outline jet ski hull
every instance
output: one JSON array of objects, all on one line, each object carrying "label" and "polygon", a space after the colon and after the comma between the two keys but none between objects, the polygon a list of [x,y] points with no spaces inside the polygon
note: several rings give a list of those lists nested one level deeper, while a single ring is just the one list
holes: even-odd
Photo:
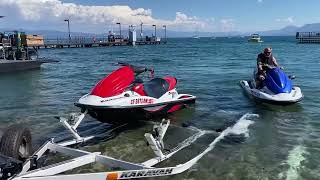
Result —
[{"label": "jet ski hull", "polygon": [[196,99],[195,97],[189,97],[191,98],[180,99],[176,101],[167,102],[151,104],[146,105],[130,106],[120,106],[114,105],[108,106],[99,106],[77,103],[75,103],[76,106],[81,108],[83,111],[87,110],[89,115],[99,121],[106,123],[113,123],[111,124],[123,123],[138,120],[145,120],[150,119],[155,117],[159,118],[164,117],[169,114],[181,109],[190,104],[194,104]]},{"label": "jet ski hull", "polygon": [[243,89],[245,93],[256,100],[261,101],[259,102],[264,102],[272,104],[283,105],[288,105],[296,103],[302,100],[303,99],[303,95],[300,88],[298,87],[293,87],[291,92],[289,93],[283,93],[275,94],[273,93],[265,87],[261,89],[256,89],[254,85],[249,81],[242,80],[241,82],[240,80],[240,85]]},{"label": "jet ski hull", "polygon": [[[154,76],[154,69],[152,68],[133,66],[126,63],[118,63],[123,66],[106,76],[95,85],[91,92],[81,97],[75,105],[81,108],[82,112],[86,112],[94,118],[102,122],[113,123],[121,123],[124,121],[129,122],[136,119],[140,120],[148,118],[153,118],[154,116],[161,117],[164,115],[171,113],[183,108],[186,104],[190,104],[195,102],[196,97],[189,94],[179,94],[176,90],[177,79],[175,77],[167,76],[160,78]],[[139,77],[140,73],[150,72],[149,80],[145,81]]]}]

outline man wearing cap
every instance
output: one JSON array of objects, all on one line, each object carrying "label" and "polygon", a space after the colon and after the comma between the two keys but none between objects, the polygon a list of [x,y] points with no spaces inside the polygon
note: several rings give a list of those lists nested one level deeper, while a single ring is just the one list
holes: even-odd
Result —
[{"label": "man wearing cap", "polygon": [[258,71],[256,79],[256,88],[262,88],[262,81],[264,81],[266,76],[266,65],[274,66],[278,67],[278,64],[276,60],[272,55],[272,48],[268,47],[264,49],[263,53],[260,53],[257,58],[257,65]]}]

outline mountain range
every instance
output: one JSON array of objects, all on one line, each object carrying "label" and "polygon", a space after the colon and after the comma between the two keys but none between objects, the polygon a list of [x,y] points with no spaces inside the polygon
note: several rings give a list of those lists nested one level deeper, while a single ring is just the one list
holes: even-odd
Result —
[{"label": "mountain range", "polygon": [[[213,36],[218,37],[241,36],[248,36],[253,33],[257,33],[263,36],[295,36],[295,32],[320,32],[320,23],[311,23],[313,24],[308,24],[301,26],[287,26],[281,29],[277,30],[260,31],[250,32],[241,32],[237,31],[225,32],[187,32],[175,31],[167,30],[167,37],[191,37],[195,35],[202,37],[209,37]],[[68,37],[68,33],[60,31],[52,30],[34,30],[22,29],[18,29],[19,31],[23,31],[29,34],[36,34],[45,36],[47,38],[59,38]],[[96,34],[92,33],[78,32],[71,32],[71,36],[75,37],[76,36],[88,36],[105,37],[107,33]],[[144,30],[143,35],[146,36],[152,36],[155,32],[152,30]],[[164,30],[157,31],[157,36],[164,37]],[[8,31],[10,29],[6,28],[6,29],[2,28],[0,32]],[[139,38],[140,34],[139,30],[137,30],[137,37]],[[127,35],[126,30],[123,30],[121,33]]]}]

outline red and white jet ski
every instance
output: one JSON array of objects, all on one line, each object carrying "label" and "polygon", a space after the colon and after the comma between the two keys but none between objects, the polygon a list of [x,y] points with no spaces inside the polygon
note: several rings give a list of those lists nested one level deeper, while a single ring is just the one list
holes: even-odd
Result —
[{"label": "red and white jet ski", "polygon": [[[147,118],[154,117],[151,115],[165,115],[176,111],[182,108],[187,104],[195,103],[196,96],[185,94],[179,94],[176,89],[177,80],[173,77],[168,76],[161,78],[154,78],[154,70],[149,68],[133,66],[125,63],[118,63],[123,66],[116,70],[97,83],[90,93],[83,96],[79,100],[75,105],[81,108],[83,112],[85,111],[93,117],[102,122],[110,122],[114,123],[119,120],[126,120],[134,118]],[[150,81],[144,82],[137,77],[144,72],[150,72]]]}]

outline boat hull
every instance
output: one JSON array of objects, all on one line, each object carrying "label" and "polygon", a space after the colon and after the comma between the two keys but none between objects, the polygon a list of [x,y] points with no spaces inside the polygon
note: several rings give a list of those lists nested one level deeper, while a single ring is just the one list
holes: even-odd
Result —
[{"label": "boat hull", "polygon": [[46,59],[34,60],[6,60],[0,59],[0,73],[14,72],[19,71],[23,71],[35,69],[39,69],[41,65],[41,64],[45,63],[58,62],[58,61]]},{"label": "boat hull", "polygon": [[249,39],[248,42],[257,43],[262,43],[263,41],[259,39]]}]

